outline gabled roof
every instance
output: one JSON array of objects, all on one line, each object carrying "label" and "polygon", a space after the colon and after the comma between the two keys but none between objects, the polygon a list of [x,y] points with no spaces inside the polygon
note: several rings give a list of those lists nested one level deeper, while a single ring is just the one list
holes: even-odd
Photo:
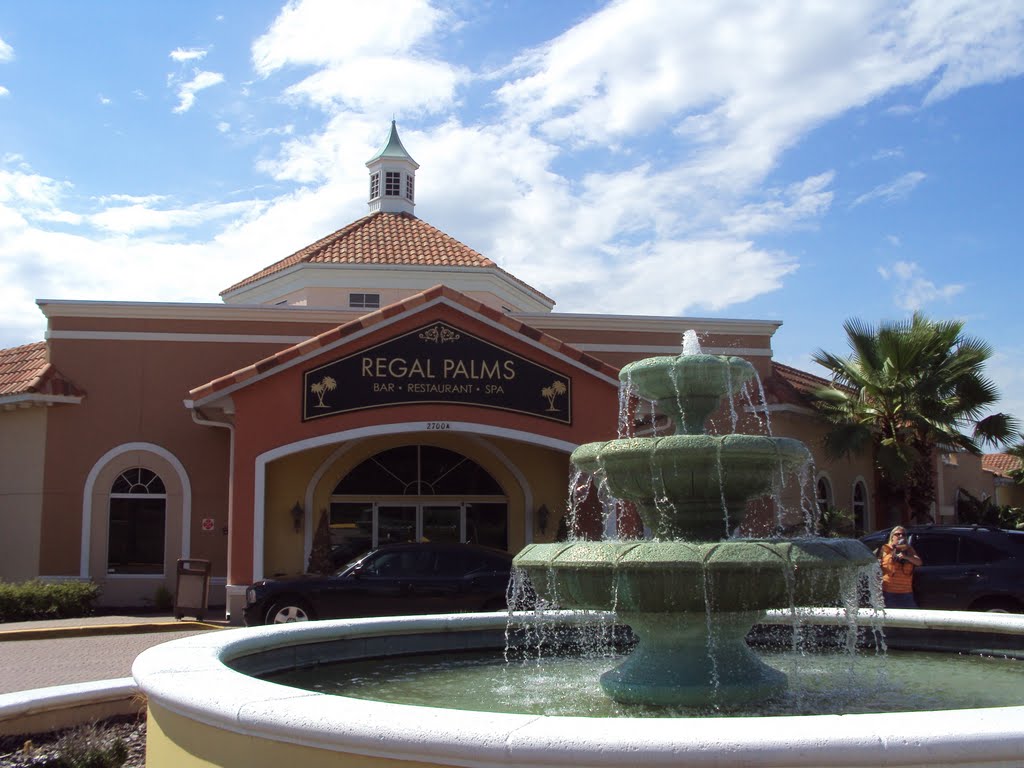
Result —
[{"label": "gabled roof", "polygon": [[1022,460],[1016,456],[1006,453],[996,453],[982,455],[982,468],[995,474],[1001,476],[1008,477],[1011,471],[1019,470],[1022,466]]},{"label": "gabled roof", "polygon": [[407,213],[375,212],[358,220],[250,276],[221,292],[222,296],[287,269],[302,264],[375,265],[467,268],[494,271],[505,275],[553,304],[552,300],[500,268],[491,260],[422,220]]},{"label": "gabled roof", "polygon": [[826,379],[777,362],[772,360],[772,376],[763,382],[767,399],[771,403],[779,403],[811,407],[813,399],[813,393],[820,388],[829,386],[833,383]]},{"label": "gabled roof", "polygon": [[31,344],[0,350],[0,405],[7,407],[37,403],[79,401],[84,393],[48,362],[46,342],[36,342]]},{"label": "gabled roof", "polygon": [[349,338],[385,323],[390,319],[440,299],[444,299],[526,338],[571,361],[576,364],[608,379],[610,383],[617,385],[618,369],[562,341],[447,286],[439,285],[387,306],[278,352],[260,361],[189,391],[193,407],[208,401],[221,394],[228,394],[249,382],[269,375],[277,369],[310,357]]}]

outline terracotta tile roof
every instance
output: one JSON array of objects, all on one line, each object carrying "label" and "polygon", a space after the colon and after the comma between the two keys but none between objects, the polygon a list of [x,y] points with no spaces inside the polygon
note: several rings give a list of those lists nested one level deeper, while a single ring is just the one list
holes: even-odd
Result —
[{"label": "terracotta tile roof", "polygon": [[48,361],[48,350],[45,342],[38,342],[27,345],[0,350],[0,397],[6,398],[21,395],[40,395],[80,397],[85,394],[68,380],[53,366]]},{"label": "terracotta tile roof", "polygon": [[774,361],[772,361],[772,375],[763,382],[766,397],[769,403],[782,403],[810,407],[812,400],[812,395],[818,388],[830,386],[829,380]]},{"label": "terracotta tile roof", "polygon": [[396,265],[455,267],[486,269],[502,273],[546,299],[551,300],[522,281],[498,267],[494,262],[438,229],[410,214],[377,212],[362,218],[252,275],[221,292],[221,296],[299,264]]},{"label": "terracotta tile roof", "polygon": [[585,352],[447,286],[439,285],[380,309],[278,352],[254,364],[214,380],[190,391],[191,400],[204,400],[266,372],[331,345],[357,332],[371,328],[394,316],[407,312],[436,299],[446,298],[487,319],[528,338],[604,376],[617,380],[618,369]]},{"label": "terracotta tile roof", "polygon": [[1005,453],[996,453],[982,455],[982,468],[1001,476],[1009,476],[1010,471],[1019,470],[1022,466],[1022,460],[1015,456]]}]

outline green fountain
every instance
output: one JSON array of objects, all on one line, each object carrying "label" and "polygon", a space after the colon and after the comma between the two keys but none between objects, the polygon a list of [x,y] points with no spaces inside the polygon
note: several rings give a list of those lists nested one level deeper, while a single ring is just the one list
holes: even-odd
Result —
[{"label": "green fountain", "polygon": [[789,438],[742,434],[708,435],[703,428],[709,416],[757,375],[750,363],[739,357],[701,354],[694,333],[688,331],[682,355],[639,360],[622,368],[619,378],[627,390],[655,403],[675,423],[675,435],[630,437],[582,445],[571,454],[572,463],[618,499],[633,502],[652,540],[575,541],[527,545],[515,558],[515,567],[526,573],[535,592],[548,603],[561,608],[615,612],[618,621],[631,627],[639,642],[623,663],[600,676],[603,690],[619,702],[674,706],[730,706],[772,697],[787,686],[786,674],[762,662],[746,645],[745,636],[764,611],[834,603],[838,594],[852,594],[860,569],[876,562],[870,551],[856,540],[810,538],[741,539],[728,537],[741,520],[749,501],[771,494],[811,460],[804,444]]}]

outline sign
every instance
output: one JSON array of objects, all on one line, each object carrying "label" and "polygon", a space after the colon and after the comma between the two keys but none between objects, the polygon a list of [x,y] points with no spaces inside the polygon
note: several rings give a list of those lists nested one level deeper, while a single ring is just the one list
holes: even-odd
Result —
[{"label": "sign", "polygon": [[523,413],[568,424],[571,420],[571,378],[521,357],[444,322],[435,322],[370,348],[304,372],[303,420],[307,421],[349,411],[417,403],[456,403]]},{"label": "sign", "polygon": [[201,530],[204,532],[212,532],[215,527],[215,520],[212,518],[203,518],[201,522]]}]

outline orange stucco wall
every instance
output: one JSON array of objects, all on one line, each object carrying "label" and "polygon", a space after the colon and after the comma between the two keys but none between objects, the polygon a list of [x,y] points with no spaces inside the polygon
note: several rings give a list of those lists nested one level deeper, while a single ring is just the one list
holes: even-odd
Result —
[{"label": "orange stucco wall", "polygon": [[[236,439],[234,474],[235,488],[230,528],[231,566],[229,583],[243,583],[251,579],[253,572],[252,542],[255,535],[252,511],[257,501],[255,497],[257,459],[266,452],[285,445],[352,430],[378,428],[382,425],[424,422],[456,422],[521,431],[575,445],[614,434],[618,404],[617,386],[526,343],[522,339],[495,331],[492,327],[442,305],[386,326],[348,345],[338,347],[235,391],[232,396],[235,411]],[[573,424],[567,425],[528,415],[474,406],[454,404],[409,404],[345,413],[306,422],[301,421],[304,371],[414,329],[434,320],[446,320],[477,336],[572,378]]]}]

